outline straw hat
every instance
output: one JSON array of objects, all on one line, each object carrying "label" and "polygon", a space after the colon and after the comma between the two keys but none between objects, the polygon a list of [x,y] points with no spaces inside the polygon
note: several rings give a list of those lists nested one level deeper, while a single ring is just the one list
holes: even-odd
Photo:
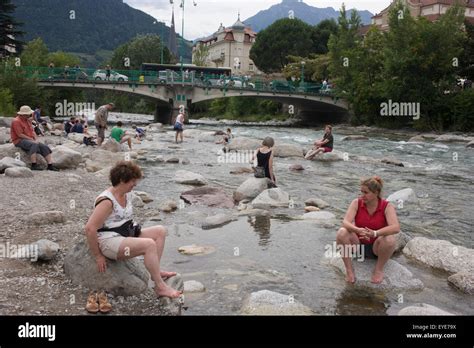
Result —
[{"label": "straw hat", "polygon": [[24,106],[22,106],[18,112],[17,113],[17,114],[22,115],[30,115],[35,112],[28,106],[26,105]]}]

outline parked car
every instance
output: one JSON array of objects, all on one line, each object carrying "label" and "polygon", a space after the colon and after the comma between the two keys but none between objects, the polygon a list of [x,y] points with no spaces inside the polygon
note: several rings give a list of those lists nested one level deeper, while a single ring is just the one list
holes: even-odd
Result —
[{"label": "parked car", "polygon": [[231,77],[230,79],[220,80],[219,83],[220,86],[223,86],[235,88],[250,88],[255,89],[255,84],[246,80],[246,81],[241,77]]},{"label": "parked car", "polygon": [[[126,82],[129,79],[128,76],[123,75],[118,73],[118,72],[111,70],[110,81]],[[106,70],[99,69],[101,70],[96,70],[93,75],[93,79],[97,81],[105,81],[107,80],[106,75],[107,77]]]}]

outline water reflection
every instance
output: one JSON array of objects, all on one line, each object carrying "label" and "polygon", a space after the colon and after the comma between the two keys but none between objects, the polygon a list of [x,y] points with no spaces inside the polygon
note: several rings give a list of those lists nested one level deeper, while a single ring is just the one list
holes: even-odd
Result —
[{"label": "water reflection", "polygon": [[387,311],[389,300],[383,292],[371,289],[364,289],[356,288],[351,285],[346,285],[345,289],[340,294],[336,301],[335,315],[340,315],[387,315],[386,311]]},{"label": "water reflection", "polygon": [[269,244],[270,240],[271,219],[270,216],[249,216],[248,219],[249,224],[252,226],[259,237],[259,245],[262,246],[266,246]]}]

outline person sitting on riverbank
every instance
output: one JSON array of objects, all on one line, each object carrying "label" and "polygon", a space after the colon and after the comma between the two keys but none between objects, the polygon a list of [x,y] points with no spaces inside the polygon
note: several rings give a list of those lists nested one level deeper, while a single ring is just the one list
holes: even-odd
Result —
[{"label": "person sitting on riverbank", "polygon": [[184,112],[180,112],[177,117],[174,126],[174,130],[176,131],[175,140],[177,144],[178,142],[178,137],[181,138],[181,143],[183,143],[184,139],[183,140],[184,126],[185,117]]},{"label": "person sitting on riverbank", "polygon": [[310,160],[314,159],[314,157],[321,153],[326,153],[331,152],[333,151],[333,147],[334,139],[332,133],[332,126],[330,125],[326,125],[325,129],[325,133],[322,140],[316,141],[315,140],[314,147],[306,154],[305,159]]},{"label": "person sitting on riverbank", "polygon": [[84,132],[84,130],[85,120],[81,119],[81,120],[76,119],[75,122],[75,123],[71,130],[71,133],[78,133],[83,134]]},{"label": "person sitting on riverbank", "polygon": [[135,138],[141,141],[146,137],[146,131],[142,128],[137,127],[136,125],[132,125],[132,129],[136,130],[135,131]]},{"label": "person sitting on riverbank", "polygon": [[52,163],[52,151],[48,146],[37,141],[37,137],[33,129],[31,117],[34,111],[27,105],[21,107],[17,113],[17,117],[12,121],[11,128],[11,142],[17,147],[25,151],[30,155],[31,165],[31,170],[41,170],[37,164],[37,154],[40,154],[44,157],[48,164],[47,169],[51,171],[59,171]]},{"label": "person sitting on riverbank", "polygon": [[266,137],[263,141],[261,147],[255,151],[252,157],[251,162],[253,163],[256,157],[257,159],[257,167],[253,170],[255,170],[256,177],[260,177],[261,173],[258,172],[263,171],[264,175],[268,180],[268,188],[276,187],[276,180],[275,176],[273,172],[273,162],[274,154],[273,156],[274,139],[270,137]]},{"label": "person sitting on riverbank", "polygon": [[[357,199],[353,200],[348,209],[343,221],[343,225],[339,230],[336,237],[337,245],[357,247],[363,247],[364,258],[376,258],[377,262],[372,277],[372,283],[379,284],[383,281],[384,274],[383,271],[385,265],[392,255],[395,249],[396,240],[395,235],[400,232],[400,227],[395,208],[392,204],[382,198],[383,180],[379,177],[375,176],[361,181],[361,196]],[[350,255],[341,255],[346,269],[346,281],[350,283],[354,283],[356,279],[354,272]]]},{"label": "person sitting on riverbank", "polygon": [[67,136],[70,132],[71,133],[73,127],[74,127],[76,119],[75,117],[70,117],[70,120],[64,122],[64,130]]},{"label": "person sitting on riverbank", "polygon": [[116,164],[110,171],[110,179],[112,186],[103,192],[96,198],[93,211],[85,227],[85,231],[89,247],[95,259],[99,273],[105,273],[107,266],[106,258],[120,261],[144,255],[144,263],[155,284],[155,292],[158,297],[178,298],[182,293],[170,287],[163,280],[175,276],[176,272],[164,272],[159,270],[167,232],[164,226],[155,226],[142,229],[137,225],[133,223],[133,215],[132,196],[131,192],[143,176],[141,169],[134,163],[127,161],[123,161]]},{"label": "person sitting on riverbank", "polygon": [[132,147],[131,138],[122,128],[123,124],[121,121],[117,121],[117,126],[112,129],[111,132],[111,137],[119,143],[122,144],[126,142],[127,142],[129,149],[132,150]]},{"label": "person sitting on riverbank", "polygon": [[224,134],[222,139],[220,141],[216,142],[216,144],[220,144],[229,145],[233,137],[233,135],[231,129],[232,128],[227,128],[226,134]]}]

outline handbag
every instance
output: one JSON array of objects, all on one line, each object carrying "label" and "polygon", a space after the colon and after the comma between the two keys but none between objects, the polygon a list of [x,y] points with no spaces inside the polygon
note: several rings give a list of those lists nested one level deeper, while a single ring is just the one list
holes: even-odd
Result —
[{"label": "handbag", "polygon": [[258,167],[253,167],[254,172],[254,176],[257,178],[265,178],[265,168],[260,166],[256,166]]},{"label": "handbag", "polygon": [[134,238],[138,237],[141,233],[141,227],[138,223],[134,223],[133,220],[129,220],[120,226],[112,228],[102,228],[97,231],[100,232],[115,232],[119,234],[124,237],[134,237]]}]

